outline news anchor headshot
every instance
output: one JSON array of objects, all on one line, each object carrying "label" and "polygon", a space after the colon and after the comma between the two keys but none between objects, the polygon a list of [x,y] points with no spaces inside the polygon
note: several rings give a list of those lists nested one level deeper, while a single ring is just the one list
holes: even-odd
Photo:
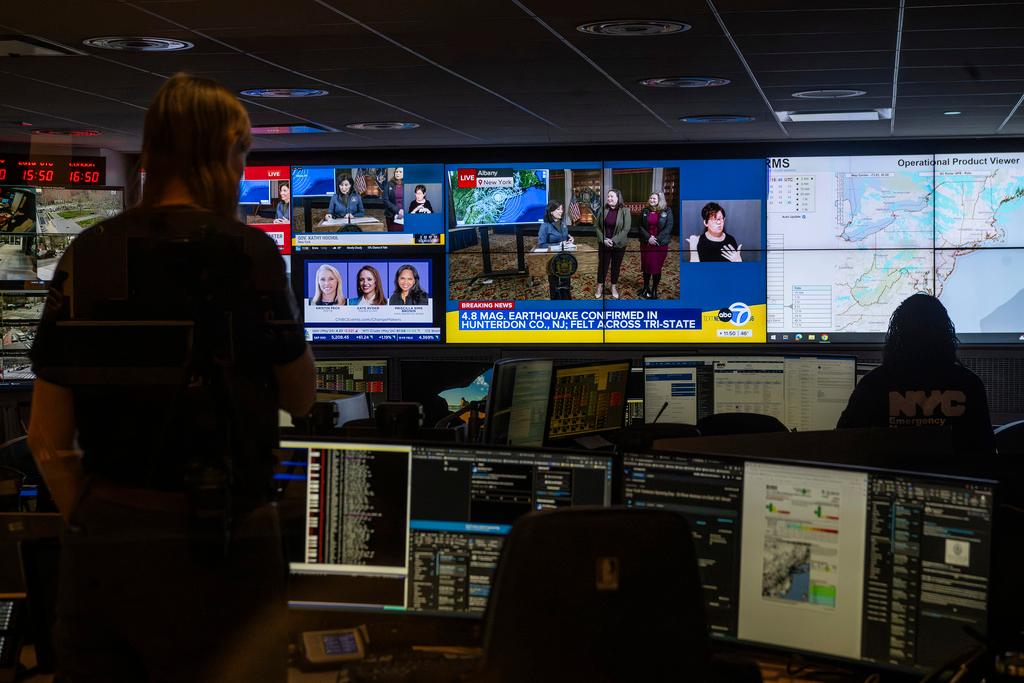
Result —
[{"label": "news anchor headshot", "polygon": [[378,306],[387,305],[388,301],[384,293],[379,272],[375,267],[366,264],[357,272],[356,285],[359,296],[348,299],[349,305],[358,306]]},{"label": "news anchor headshot", "polygon": [[286,223],[290,222],[290,188],[288,183],[282,183],[278,191],[280,200],[276,207],[274,223]]},{"label": "news anchor headshot", "polygon": [[434,212],[430,203],[426,198],[427,189],[425,185],[419,184],[414,187],[414,198],[409,207],[408,213],[413,214],[430,214]]},{"label": "news anchor headshot", "polygon": [[386,227],[388,232],[402,232],[404,225],[395,221],[404,221],[404,175],[404,168],[396,167],[391,181],[385,181],[382,191]]},{"label": "news anchor headshot", "polygon": [[621,190],[613,188],[607,192],[605,204],[595,217],[595,233],[599,240],[599,250],[596,298],[604,298],[604,281],[611,265],[611,298],[619,299],[618,283],[621,266],[625,254],[627,240],[631,225],[630,209],[624,205]]},{"label": "news anchor headshot", "polygon": [[420,287],[420,277],[416,268],[409,264],[404,264],[395,272],[395,288],[389,301],[389,305],[427,305],[429,301],[428,294]]},{"label": "news anchor headshot", "polygon": [[[563,243],[573,244],[574,240],[563,220],[564,212],[564,205],[556,201],[549,201],[546,207],[544,221],[539,230],[537,248],[560,248]],[[558,277],[548,274],[550,296],[553,300],[558,298]]]},{"label": "news anchor headshot", "polygon": [[667,255],[673,229],[673,217],[671,209],[668,207],[663,193],[655,192],[650,195],[647,206],[642,210],[639,236],[641,256],[641,267],[643,278],[643,285],[638,298],[647,299],[657,299],[662,270]]},{"label": "news anchor headshot", "polygon": [[325,220],[353,218],[366,216],[361,197],[354,189],[353,179],[347,175],[343,175],[338,180],[337,191],[331,198]]},{"label": "news anchor headshot", "polygon": [[723,207],[715,202],[709,202],[701,210],[702,221],[705,227],[705,232],[699,236],[690,236],[688,240],[691,251],[691,262],[741,262],[741,244],[737,244],[735,238],[728,234],[725,229],[726,216]]},{"label": "news anchor headshot", "polygon": [[342,279],[339,272],[335,267],[328,264],[322,264],[317,270],[315,279],[316,291],[310,302],[314,306],[325,306],[346,305],[342,285]]}]

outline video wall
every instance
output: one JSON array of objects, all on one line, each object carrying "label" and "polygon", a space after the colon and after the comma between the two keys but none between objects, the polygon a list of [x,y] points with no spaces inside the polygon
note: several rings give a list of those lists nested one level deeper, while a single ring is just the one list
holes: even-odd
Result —
[{"label": "video wall", "polygon": [[595,162],[537,162],[305,166],[247,169],[241,192],[245,220],[271,233],[292,261],[291,276],[304,313],[308,340],[315,342],[540,343],[879,343],[897,304],[916,291],[935,294],[947,305],[962,342],[1010,343],[1024,339],[1024,153],[958,155],[795,157],[716,160],[634,160]]}]

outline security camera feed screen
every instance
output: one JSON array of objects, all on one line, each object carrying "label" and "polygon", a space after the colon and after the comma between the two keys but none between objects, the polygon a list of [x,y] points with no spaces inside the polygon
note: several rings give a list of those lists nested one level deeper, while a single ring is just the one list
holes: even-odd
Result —
[{"label": "security camera feed screen", "polygon": [[296,250],[312,251],[353,247],[412,246],[440,246],[443,237],[445,200],[443,192],[443,166],[439,164],[395,164],[387,166],[356,165],[332,166],[295,166],[291,168],[292,220]]},{"label": "security camera feed screen", "polygon": [[39,223],[39,233],[45,235],[76,235],[88,228],[102,221],[120,214],[124,209],[124,191],[119,189],[75,189],[55,187],[44,187],[39,189],[36,200]]},{"label": "security camera feed screen", "polygon": [[974,154],[856,157],[782,157],[769,159],[768,230],[768,342],[882,342],[892,312],[906,297],[919,292],[936,295],[945,305],[962,342],[1024,342],[1024,153],[980,153]]},{"label": "security camera feed screen", "polygon": [[457,164],[447,166],[448,197],[447,238],[448,279],[446,325],[447,340],[458,343],[764,342],[765,260],[763,255],[766,173],[763,159],[718,161],[665,161]]}]

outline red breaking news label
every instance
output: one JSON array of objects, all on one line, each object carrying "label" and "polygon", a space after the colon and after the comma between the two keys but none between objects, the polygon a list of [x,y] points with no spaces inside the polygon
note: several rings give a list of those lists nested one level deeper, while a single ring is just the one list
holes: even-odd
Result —
[{"label": "red breaking news label", "polygon": [[254,166],[244,168],[244,180],[279,180],[290,181],[290,167],[286,166]]},{"label": "red breaking news label", "polygon": [[515,305],[515,301],[465,301],[459,303],[459,310],[514,310]]}]

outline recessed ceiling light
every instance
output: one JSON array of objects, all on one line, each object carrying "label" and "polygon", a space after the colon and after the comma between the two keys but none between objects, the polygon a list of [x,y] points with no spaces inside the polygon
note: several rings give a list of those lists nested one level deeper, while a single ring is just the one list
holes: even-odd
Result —
[{"label": "recessed ceiling light", "polygon": [[388,130],[408,130],[418,128],[420,124],[412,122],[385,121],[379,122],[360,122],[347,124],[346,128],[357,130],[371,131]]},{"label": "recessed ceiling light", "polygon": [[314,97],[324,96],[328,94],[328,91],[320,89],[304,88],[255,88],[240,91],[241,95],[249,97],[270,98],[291,98]]},{"label": "recessed ceiling light", "polygon": [[85,39],[82,44],[94,48],[134,52],[163,52],[187,50],[194,47],[193,43],[182,40],[167,38],[147,36],[107,36]]},{"label": "recessed ceiling light", "polygon": [[93,137],[98,136],[102,133],[98,130],[92,129],[61,129],[48,128],[44,129],[34,129],[30,132],[34,135],[66,136],[81,137]]},{"label": "recessed ceiling light", "polygon": [[792,93],[793,97],[804,99],[827,99],[831,100],[838,99],[843,99],[862,96],[866,94],[865,91],[850,89],[823,89],[819,90],[813,90],[801,91]]},{"label": "recessed ceiling light", "polygon": [[642,80],[639,83],[647,87],[666,88],[693,88],[716,87],[731,84],[730,80],[722,78],[706,77],[672,77],[668,78],[654,78]]},{"label": "recessed ceiling light", "polygon": [[679,120],[684,123],[693,124],[719,124],[746,123],[755,121],[756,117],[748,115],[697,115],[693,116],[680,117]]},{"label": "recessed ceiling light", "polygon": [[841,122],[891,120],[891,108],[879,108],[868,110],[842,111],[779,111],[775,112],[781,122],[785,123],[796,122]]},{"label": "recessed ceiling light", "polygon": [[963,113],[959,111],[947,111],[942,113],[946,116],[959,116]]},{"label": "recessed ceiling light", "polygon": [[593,35],[628,37],[660,35],[668,35],[687,31],[692,27],[688,24],[681,22],[665,20],[610,20],[608,21],[591,22],[577,26],[578,31]]}]

